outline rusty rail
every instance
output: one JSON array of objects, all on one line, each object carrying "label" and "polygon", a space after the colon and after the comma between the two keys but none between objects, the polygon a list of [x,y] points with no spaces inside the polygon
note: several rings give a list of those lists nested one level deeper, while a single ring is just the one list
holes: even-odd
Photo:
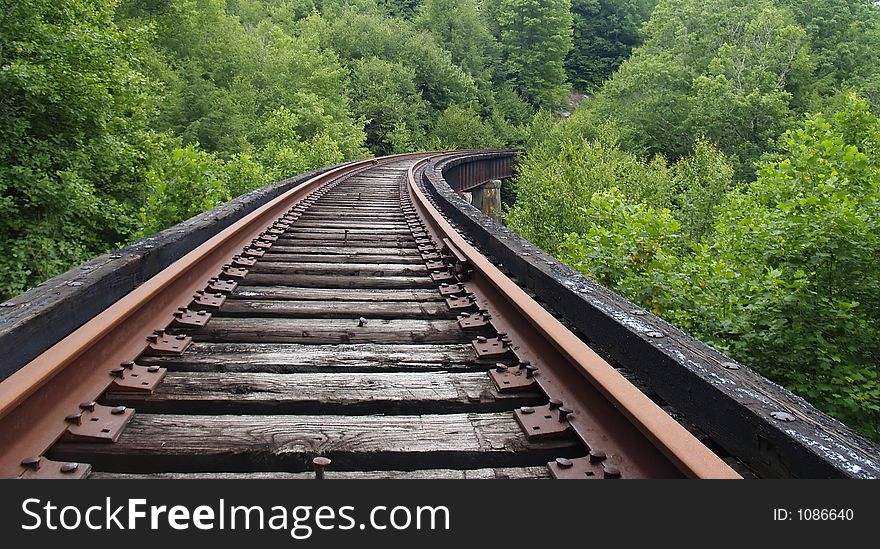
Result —
[{"label": "rusty rail", "polygon": [[[156,386],[166,373],[160,366],[138,366],[131,361],[146,351],[181,353],[192,341],[188,335],[175,335],[162,328],[178,325],[203,326],[211,317],[203,308],[219,308],[229,290],[305,210],[345,177],[403,159],[418,160],[409,171],[401,201],[404,216],[426,266],[450,309],[462,309],[457,325],[466,333],[482,333],[470,342],[478,359],[499,360],[489,376],[501,392],[510,384],[541,391],[548,403],[517,408],[514,417],[530,441],[573,434],[584,444],[585,455],[558,458],[547,465],[556,478],[676,478],[736,478],[740,476],[663,411],[519,288],[459,234],[429,201],[416,174],[432,160],[456,157],[459,153],[430,154],[420,153],[360,161],[328,170],[245,215],[161,271],[0,382],[0,477],[74,478],[88,475],[88,465],[55,464],[42,457],[59,438],[116,440],[132,418],[132,409],[122,406],[104,407],[96,403],[112,385],[118,390],[131,383]],[[511,160],[500,159],[462,176],[461,183],[510,172]],[[361,318],[357,325],[363,327],[372,321]],[[141,376],[133,383],[131,372]]]},{"label": "rusty rail", "polygon": [[[30,470],[22,461],[38,459],[66,431],[72,422],[88,422],[95,401],[114,381],[114,370],[136,357],[148,347],[157,327],[171,325],[182,303],[189,303],[196,292],[207,285],[210,279],[226,274],[235,278],[234,257],[246,243],[255,239],[286,211],[305,199],[320,186],[334,179],[375,165],[377,160],[371,159],[345,165],[321,174],[265,204],[220,232],[154,276],[9,376],[0,383],[0,478],[16,478]],[[383,161],[420,155],[389,156]],[[130,418],[130,414],[118,414],[119,419]],[[188,345],[187,339],[180,339],[179,345]],[[117,430],[124,426],[117,423],[112,428]]]},{"label": "rusty rail", "polygon": [[[447,179],[447,173],[462,173],[462,165],[498,163],[514,156],[511,152],[480,152],[434,159],[424,171],[424,181],[431,197],[445,216],[481,250],[503,265],[506,272],[589,340],[592,347],[639,378],[657,399],[667,404],[723,449],[761,477],[838,478],[880,479],[880,447],[763,376],[571,269],[459,198]],[[486,168],[469,170],[478,173]]]},{"label": "rusty rail", "polygon": [[[430,202],[418,184],[414,173],[416,167],[424,167],[425,160],[409,171],[408,183],[416,208],[438,240],[444,240],[459,265],[465,261],[469,264],[467,281],[460,283],[454,295],[466,295],[478,304],[480,320],[490,323],[499,334],[499,344],[515,356],[522,369],[528,368],[540,388],[551,400],[551,423],[568,423],[593,455],[615,455],[614,464],[603,462],[604,472],[638,478],[674,476],[674,471],[696,478],[741,478],[738,474],[642,393],[537,303],[470,244],[450,225]],[[545,413],[543,409],[524,409],[517,412],[519,419]],[[556,471],[561,475],[574,466],[569,459],[557,465]],[[474,341],[475,349],[482,342]]]}]

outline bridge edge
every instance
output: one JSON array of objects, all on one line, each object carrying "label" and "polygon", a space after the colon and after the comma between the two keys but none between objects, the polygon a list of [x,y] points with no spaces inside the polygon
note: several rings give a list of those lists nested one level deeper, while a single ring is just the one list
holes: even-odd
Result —
[{"label": "bridge edge", "polygon": [[[423,172],[423,177],[442,212],[463,229],[485,253],[492,256],[523,285],[579,330],[595,349],[641,377],[662,398],[719,444],[762,476],[816,478],[880,478],[880,447],[837,420],[820,411],[805,400],[615,293],[586,278],[467,203],[442,179],[445,166],[514,155],[514,151],[452,154],[433,161]],[[798,417],[794,422],[783,422],[773,419],[770,412],[786,411]],[[663,333],[661,338],[648,336],[652,332]]]},{"label": "bridge edge", "polygon": [[3,360],[0,364],[0,382],[112,304],[172,263],[230,225],[269,201],[315,176],[348,163],[343,163],[303,173],[254,190],[146,238],[115,251],[104,254],[48,280],[5,302],[0,309],[0,348],[4,349]]}]

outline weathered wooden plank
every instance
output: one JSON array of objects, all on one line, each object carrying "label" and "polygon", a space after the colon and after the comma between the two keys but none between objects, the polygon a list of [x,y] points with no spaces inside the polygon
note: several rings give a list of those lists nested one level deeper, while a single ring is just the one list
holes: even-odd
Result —
[{"label": "weathered wooden plank", "polygon": [[399,199],[399,187],[401,175],[391,176],[387,179],[379,180],[372,178],[367,182],[360,184],[356,182],[348,182],[343,186],[334,189],[323,196],[322,200],[335,199],[353,200],[360,196],[364,199],[369,200],[374,200],[378,197],[380,197],[395,201]]},{"label": "weathered wooden plank", "polygon": [[347,234],[350,239],[353,235],[370,236],[377,236],[392,237],[396,238],[401,235],[411,236],[411,232],[408,227],[394,228],[372,228],[351,226],[344,228],[302,227],[296,224],[285,232],[285,236],[304,234],[315,234],[328,235],[340,238]]},{"label": "weathered wooden plank", "polygon": [[[507,467],[472,469],[422,469],[414,471],[339,471],[333,464],[324,474],[326,479],[352,480],[359,479],[552,479],[546,466],[524,467]],[[223,479],[227,480],[242,479],[287,480],[310,480],[316,478],[313,472],[290,473],[286,472],[222,473],[148,473],[144,474],[97,472],[93,471],[88,478],[98,480],[119,480],[126,479],[139,480],[162,479]]]},{"label": "weathered wooden plank", "polygon": [[344,220],[334,220],[320,217],[300,218],[296,221],[294,227],[298,229],[303,228],[342,229],[363,229],[386,230],[390,229],[401,230],[408,229],[408,225],[404,221],[402,214],[397,222],[378,221],[372,219],[368,219],[361,221],[354,221],[346,217]]},{"label": "weathered wooden plank", "polygon": [[321,275],[289,274],[249,273],[242,282],[249,285],[308,287],[313,288],[352,288],[375,289],[416,289],[437,288],[439,284],[427,276],[386,276],[382,277],[362,276],[341,276]]},{"label": "weathered wooden plank", "polygon": [[346,186],[342,189],[336,189],[325,194],[318,202],[319,203],[326,201],[335,201],[352,202],[356,201],[373,202],[399,202],[399,188],[397,184],[391,185],[362,185]]},{"label": "weathered wooden plank", "polygon": [[312,231],[306,232],[294,232],[288,231],[276,241],[283,245],[294,244],[301,241],[344,242],[350,242],[355,241],[359,242],[386,243],[409,242],[415,240],[411,234],[379,234],[349,233],[346,238],[342,232],[326,233]]},{"label": "weathered wooden plank", "polygon": [[327,373],[277,374],[257,373],[169,372],[162,383],[151,396],[108,392],[102,399],[103,404],[132,406],[142,413],[227,414],[408,414],[482,412],[511,410],[515,407],[540,404],[542,399],[539,393],[498,393],[486,372]]},{"label": "weathered wooden plank", "polygon": [[303,214],[318,215],[323,215],[328,212],[336,213],[341,212],[352,212],[357,215],[369,215],[373,214],[393,216],[403,215],[403,212],[399,204],[386,205],[377,207],[366,206],[360,207],[350,204],[343,204],[323,203],[323,201],[316,203],[304,211]]},{"label": "weathered wooden plank", "polygon": [[406,246],[402,247],[397,245],[385,247],[353,246],[330,246],[323,243],[319,245],[302,245],[298,244],[290,245],[285,245],[275,244],[270,249],[271,253],[294,253],[328,255],[381,255],[385,256],[394,255],[414,257],[420,257],[418,250],[413,246]]},{"label": "weathered wooden plank", "polygon": [[319,214],[349,212],[356,214],[392,214],[401,212],[399,205],[363,204],[356,204],[340,202],[327,202],[319,205],[315,205],[311,207],[306,211]]},{"label": "weathered wooden plank", "polygon": [[384,319],[427,318],[456,318],[456,312],[449,309],[445,303],[435,301],[431,302],[401,301],[382,302],[376,301],[317,301],[263,300],[250,299],[252,300],[227,300],[213,315],[218,318],[224,316],[246,316],[300,318],[380,318]]},{"label": "weathered wooden plank", "polygon": [[363,196],[359,201],[357,198],[351,199],[322,199],[311,206],[305,211],[316,211],[338,209],[346,209],[349,211],[372,212],[388,214],[402,213],[399,200],[389,198],[382,200],[372,200]]},{"label": "weathered wooden plank", "polygon": [[395,213],[391,212],[382,214],[368,213],[358,213],[343,209],[337,211],[327,210],[319,212],[308,210],[301,215],[296,223],[307,223],[320,222],[331,218],[338,219],[344,219],[346,222],[355,223],[367,222],[372,223],[399,223],[406,219],[402,212]]},{"label": "weathered wooden plank", "polygon": [[279,238],[276,245],[286,247],[302,246],[303,247],[311,247],[368,248],[381,248],[385,249],[406,248],[417,249],[414,239],[404,240],[397,240],[379,241],[375,239],[364,239],[364,240],[349,238],[349,239],[323,238],[308,238],[286,239]]},{"label": "weathered wooden plank", "polygon": [[366,319],[365,325],[359,326],[359,319],[224,318],[213,318],[205,327],[189,332],[196,341],[256,342],[277,343],[285,342],[326,344],[341,343],[457,343],[470,341],[472,337],[462,331],[455,320],[422,320],[408,319],[404,320]]},{"label": "weathered wooden plank", "polygon": [[387,174],[380,179],[375,178],[374,173],[371,169],[369,180],[353,181],[347,180],[345,184],[334,189],[326,194],[324,198],[339,196],[344,196],[347,198],[355,197],[363,192],[368,195],[377,194],[384,194],[395,199],[398,197],[400,180],[402,179],[403,173]]},{"label": "weathered wooden plank", "polygon": [[257,261],[257,263],[248,270],[252,273],[297,274],[330,275],[335,276],[371,276],[375,277],[396,276],[426,276],[428,272],[424,264],[342,263],[317,263],[273,261],[269,262]]},{"label": "weathered wooden plank", "polygon": [[249,286],[241,284],[229,295],[230,299],[314,300],[327,301],[377,301],[381,302],[402,301],[445,301],[437,289],[396,290],[392,289],[337,289],[315,288],[301,288],[282,286],[275,287],[269,286]]},{"label": "weathered wooden plank", "polygon": [[489,367],[486,363],[479,361],[469,344],[425,345],[391,345],[371,344],[317,345],[250,343],[210,343],[194,342],[183,356],[141,356],[137,361],[140,365],[158,365],[177,371],[232,372],[267,372],[284,373],[307,372],[328,372],[435,371],[439,370],[458,371],[485,370]]},{"label": "weathered wooden plank", "polygon": [[259,262],[286,262],[321,263],[371,263],[392,264],[424,265],[424,261],[420,256],[414,255],[404,255],[396,254],[378,255],[356,254],[345,255],[337,254],[307,254],[276,252],[273,250],[261,257]]},{"label": "weathered wooden plank", "polygon": [[329,456],[340,469],[454,468],[540,465],[561,455],[571,456],[583,451],[580,444],[569,438],[529,442],[514,419],[513,413],[490,413],[368,416],[214,415],[136,414],[117,442],[112,444],[58,443],[47,454],[48,459],[90,463],[97,468],[112,471],[268,471],[275,470],[302,471],[311,469],[311,459],[317,454]]}]

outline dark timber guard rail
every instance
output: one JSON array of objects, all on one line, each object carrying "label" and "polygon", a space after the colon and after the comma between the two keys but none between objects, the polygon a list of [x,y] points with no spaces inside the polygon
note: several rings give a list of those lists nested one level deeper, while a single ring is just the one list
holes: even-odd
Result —
[{"label": "dark timber guard rail", "polygon": [[444,164],[443,177],[448,185],[457,192],[463,192],[471,190],[488,181],[496,179],[508,178],[512,176],[516,152],[505,151],[502,155],[478,161],[471,161],[471,157],[455,158],[450,160]]},{"label": "dark timber guard rail", "polygon": [[6,378],[148,279],[210,238],[265,203],[313,177],[337,166],[330,166],[293,177],[248,193],[220,206],[115,252],[103,255],[70,270],[0,305],[0,380]]},{"label": "dark timber guard rail", "polygon": [[792,393],[564,265],[468,204],[454,192],[471,188],[488,179],[510,176],[516,152],[508,152],[468,153],[436,160],[425,169],[423,176],[440,210],[484,251],[555,312],[580,331],[593,348],[642,378],[661,398],[762,477],[849,478],[880,478],[880,448]]}]

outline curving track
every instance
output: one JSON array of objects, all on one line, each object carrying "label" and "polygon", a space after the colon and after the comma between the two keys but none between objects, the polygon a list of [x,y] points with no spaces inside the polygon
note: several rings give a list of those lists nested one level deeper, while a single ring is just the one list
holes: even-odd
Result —
[{"label": "curving track", "polygon": [[430,156],[421,154],[358,162],[323,174],[281,196],[210,239],[0,383],[0,476],[77,478],[231,476],[312,477],[315,457],[331,459],[326,477],[542,478],[739,477],[736,473],[547,313],[457,234],[425,197],[414,174]]}]

